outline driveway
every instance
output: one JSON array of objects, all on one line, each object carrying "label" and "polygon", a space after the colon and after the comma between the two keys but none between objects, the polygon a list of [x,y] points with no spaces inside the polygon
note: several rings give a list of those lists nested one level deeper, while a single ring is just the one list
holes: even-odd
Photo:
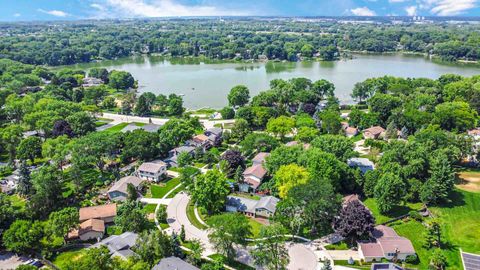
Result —
[{"label": "driveway", "polygon": [[189,240],[198,239],[202,243],[205,250],[204,255],[208,256],[215,253],[212,246],[209,242],[208,236],[208,232],[206,230],[202,230],[194,226],[189,220],[187,216],[187,206],[189,202],[190,198],[186,193],[180,192],[172,199],[167,208],[167,221],[172,230],[178,234],[180,231],[183,224],[185,229],[186,239]]},{"label": "driveway", "polygon": [[6,252],[8,253],[0,253],[0,269],[16,269],[16,268],[24,263],[29,260],[29,258],[24,256],[20,257],[10,252]]},{"label": "driveway", "polygon": [[287,268],[290,270],[314,270],[318,269],[318,259],[309,247],[303,244],[288,243],[288,251],[290,259],[290,262]]},{"label": "driveway", "polygon": [[150,204],[155,204],[168,205],[171,201],[171,199],[167,199],[151,198],[142,198],[139,200],[143,203]]}]

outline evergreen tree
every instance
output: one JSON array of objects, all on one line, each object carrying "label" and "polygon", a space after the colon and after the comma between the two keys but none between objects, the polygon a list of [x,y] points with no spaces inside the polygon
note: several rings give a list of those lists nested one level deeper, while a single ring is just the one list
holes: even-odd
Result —
[{"label": "evergreen tree", "polygon": [[181,229],[179,236],[181,241],[184,242],[186,238],[186,235],[184,225],[183,226],[182,224]]},{"label": "evergreen tree", "polygon": [[32,192],[32,187],[30,171],[25,161],[22,161],[22,162],[19,169],[19,177],[18,181],[17,190],[18,194],[19,194],[23,196],[27,196],[31,194]]},{"label": "evergreen tree", "polygon": [[454,188],[455,178],[453,169],[449,161],[448,157],[444,154],[437,155],[433,155],[432,159],[430,163],[430,177],[424,184],[421,191],[420,196],[423,203],[430,204],[436,204],[448,201],[448,197],[450,193]]},{"label": "evergreen tree", "polygon": [[435,247],[440,248],[441,246],[441,227],[440,223],[436,220],[432,220],[428,225],[427,223],[427,228],[425,236],[425,241],[424,246],[429,249]]}]

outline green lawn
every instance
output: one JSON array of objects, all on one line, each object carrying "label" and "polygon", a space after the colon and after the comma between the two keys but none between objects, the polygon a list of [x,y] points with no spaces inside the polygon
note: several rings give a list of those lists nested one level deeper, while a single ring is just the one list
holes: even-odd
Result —
[{"label": "green lawn", "polygon": [[122,232],[121,228],[114,225],[113,225],[106,227],[106,234],[109,235],[118,235],[122,234]]},{"label": "green lawn", "polygon": [[74,249],[60,253],[52,260],[52,263],[59,267],[61,269],[65,269],[68,265],[77,260],[83,255],[84,249],[80,248],[76,249]]},{"label": "green lawn", "polygon": [[157,205],[155,204],[148,204],[144,206],[144,208],[148,214],[153,213],[154,213]]},{"label": "green lawn", "polygon": [[192,201],[193,200],[190,200],[188,205],[187,206],[187,216],[190,222],[196,227],[203,230],[209,228],[204,225],[196,218],[194,210],[194,205]]},{"label": "green lawn", "polygon": [[260,234],[261,229],[266,225],[264,225],[262,224],[253,219],[249,218],[249,224],[250,224],[252,228],[252,232],[253,238],[258,238]]},{"label": "green lawn", "polygon": [[172,198],[177,194],[180,192],[185,190],[185,189],[184,185],[182,185],[172,191],[167,197],[168,198]]},{"label": "green lawn", "polygon": [[[105,130],[103,131],[108,132],[115,133],[120,132],[128,125],[131,123],[121,123],[117,125],[116,125]],[[146,125],[145,123],[140,123],[134,122],[135,125],[140,127]]]},{"label": "green lawn", "polygon": [[[442,226],[443,242],[443,247],[448,263],[448,269],[459,270],[463,269],[459,252],[460,248],[465,251],[477,254],[480,254],[480,194],[463,191],[456,189],[451,198],[451,203],[444,205],[429,208],[435,217],[439,219]],[[425,231],[425,226],[419,222],[408,219],[395,222],[389,225],[395,229],[399,235],[403,236],[411,240],[421,262],[416,266],[411,266],[420,269],[427,269],[431,252],[423,247]],[[381,223],[393,217],[404,213],[408,213],[409,209],[418,209],[420,204],[413,204],[396,208],[392,213],[386,216],[379,214],[374,199],[367,199],[364,203],[371,209],[378,222],[376,223]]]},{"label": "green lawn", "polygon": [[381,224],[395,218],[409,213],[410,211],[415,210],[419,210],[423,207],[421,203],[408,203],[405,205],[395,206],[389,213],[385,214],[380,214],[380,212],[378,209],[375,199],[371,198],[369,198],[362,202],[371,210],[373,214],[376,219],[376,224]]},{"label": "green lawn", "polygon": [[348,244],[347,243],[342,241],[342,242],[337,243],[333,244],[326,245],[325,248],[325,249],[330,250],[348,250],[349,248]]},{"label": "green lawn", "polygon": [[247,193],[236,192],[230,195],[232,195],[233,196],[245,198],[255,200],[260,200],[260,196]]},{"label": "green lawn", "polygon": [[163,182],[160,184],[151,184],[150,189],[147,193],[145,197],[154,198],[163,198],[166,194],[180,183],[180,179],[178,178],[174,178],[172,179],[165,181],[167,182]]}]

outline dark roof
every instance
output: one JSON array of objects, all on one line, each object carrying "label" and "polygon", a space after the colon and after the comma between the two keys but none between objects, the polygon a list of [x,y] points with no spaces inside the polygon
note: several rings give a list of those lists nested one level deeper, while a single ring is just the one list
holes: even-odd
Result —
[{"label": "dark roof", "polygon": [[169,258],[164,258],[156,265],[151,269],[153,270],[198,270],[200,269],[176,257],[167,257]]}]

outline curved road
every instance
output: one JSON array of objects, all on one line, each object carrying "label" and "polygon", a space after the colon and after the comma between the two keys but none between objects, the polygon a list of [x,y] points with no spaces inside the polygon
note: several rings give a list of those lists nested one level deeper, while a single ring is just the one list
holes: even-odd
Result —
[{"label": "curved road", "polygon": [[189,220],[187,216],[187,208],[190,198],[185,192],[181,192],[172,199],[167,208],[167,221],[171,229],[176,233],[180,233],[181,227],[183,224],[185,231],[186,239],[190,240],[197,239],[202,243],[205,250],[204,255],[207,256],[215,253],[212,246],[209,242],[208,236],[208,232],[206,230],[202,230],[194,226]]}]

